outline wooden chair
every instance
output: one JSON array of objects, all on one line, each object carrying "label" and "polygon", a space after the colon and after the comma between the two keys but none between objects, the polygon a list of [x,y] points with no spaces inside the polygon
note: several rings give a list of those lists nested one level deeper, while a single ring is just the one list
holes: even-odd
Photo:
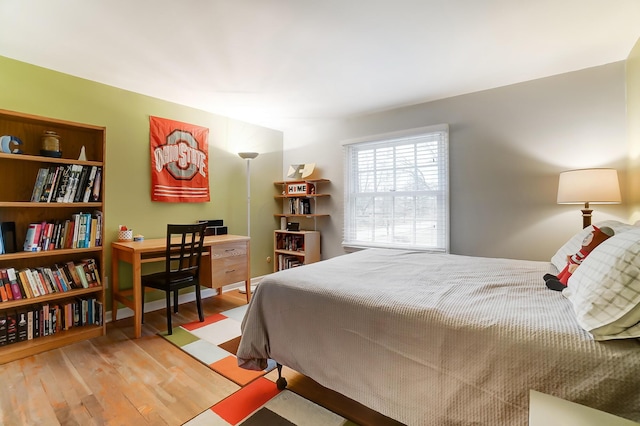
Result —
[{"label": "wooden chair", "polygon": [[142,322],[144,322],[144,290],[148,287],[164,291],[166,295],[166,307],[168,334],[172,334],[172,327],[170,303],[172,292],[174,297],[174,313],[178,313],[178,290],[192,286],[195,287],[196,300],[199,320],[204,321],[201,303],[201,294],[199,282],[200,265],[206,226],[206,222],[195,224],[167,224],[165,271],[141,276],[142,290]]}]

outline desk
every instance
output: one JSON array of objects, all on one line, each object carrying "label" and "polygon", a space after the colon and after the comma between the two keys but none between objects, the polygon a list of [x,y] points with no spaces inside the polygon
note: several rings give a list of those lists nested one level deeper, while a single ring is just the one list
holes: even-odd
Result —
[{"label": "desk", "polygon": [[[118,301],[134,311],[135,338],[139,338],[141,334],[142,318],[142,302],[141,267],[143,263],[158,262],[164,261],[166,246],[166,237],[135,242],[112,242],[112,253],[111,291],[112,301],[112,320],[116,321]],[[207,287],[216,288],[221,295],[222,286],[242,281],[245,283],[247,303],[250,299],[250,238],[245,236],[227,235],[214,235],[204,237],[204,251],[201,261],[200,284]],[[119,289],[119,265],[120,261],[132,264],[133,276],[133,285],[131,289]]]}]

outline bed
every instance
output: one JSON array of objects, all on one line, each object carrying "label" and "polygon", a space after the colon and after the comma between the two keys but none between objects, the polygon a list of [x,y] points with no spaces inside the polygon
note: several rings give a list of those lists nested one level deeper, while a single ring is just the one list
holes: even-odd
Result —
[{"label": "bed", "polygon": [[[557,273],[558,267],[551,262],[488,258],[387,249],[369,249],[272,274],[263,278],[252,299],[242,324],[242,337],[237,353],[239,365],[249,369],[264,369],[268,358],[291,368],[338,392],[398,421],[410,425],[527,425],[529,390],[535,390],[638,421],[640,417],[640,341],[635,337],[596,336],[576,309],[574,297],[547,289],[542,279],[544,273]],[[561,250],[572,250],[580,236],[576,234]],[[629,237],[628,241],[640,241],[639,228]]]}]

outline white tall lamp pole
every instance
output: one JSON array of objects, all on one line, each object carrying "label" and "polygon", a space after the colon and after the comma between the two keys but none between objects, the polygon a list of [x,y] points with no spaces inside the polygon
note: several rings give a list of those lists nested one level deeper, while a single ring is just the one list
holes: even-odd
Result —
[{"label": "white tall lamp pole", "polygon": [[256,152],[241,152],[237,154],[242,158],[246,160],[246,175],[247,197],[247,236],[251,237],[250,236],[250,203],[251,205],[250,198],[250,160],[254,159],[260,154]]}]

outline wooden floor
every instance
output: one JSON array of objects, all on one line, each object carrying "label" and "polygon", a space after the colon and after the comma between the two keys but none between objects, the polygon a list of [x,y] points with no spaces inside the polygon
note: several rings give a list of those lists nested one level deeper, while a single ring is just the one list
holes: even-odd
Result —
[{"label": "wooden floor", "polygon": [[[134,340],[133,319],[129,318],[107,323],[107,335],[67,346],[0,366],[0,425],[137,425],[181,425],[238,389],[237,385],[221,376],[164,340],[156,333],[166,331],[166,310],[146,313],[141,338]],[[324,405],[359,424],[368,425],[397,425],[397,423],[317,384],[292,370],[285,369],[291,389]],[[203,299],[204,316],[224,311],[246,303],[245,295],[233,290],[220,296]],[[179,313],[173,316],[173,326],[198,320],[195,302],[180,304]]]},{"label": "wooden floor", "polygon": [[[107,332],[105,336],[67,346],[0,366],[0,425],[180,425],[240,388],[156,335],[160,331],[166,331],[165,309],[145,314],[141,339],[133,339],[133,318],[128,318],[107,324]],[[233,290],[220,296],[203,299],[204,315],[211,315],[246,303],[245,295]],[[194,302],[180,305],[179,313],[173,316],[174,325],[198,320]]]}]

